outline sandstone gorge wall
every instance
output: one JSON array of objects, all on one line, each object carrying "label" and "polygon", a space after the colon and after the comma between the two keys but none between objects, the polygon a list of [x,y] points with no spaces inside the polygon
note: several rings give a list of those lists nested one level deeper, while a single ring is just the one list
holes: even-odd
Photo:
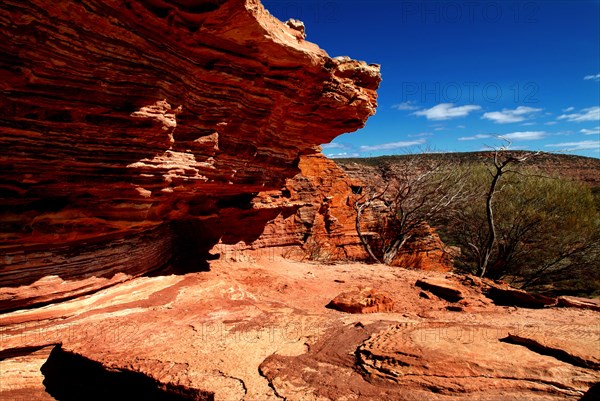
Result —
[{"label": "sandstone gorge wall", "polygon": [[317,152],[316,145],[361,127],[376,108],[376,90],[380,82],[379,67],[343,58],[333,59],[315,45],[304,40],[301,32],[273,18],[257,0],[84,0],[76,3],[45,0],[6,0],[0,7],[0,108],[0,311],[75,296],[157,269],[171,259],[176,247],[192,254],[191,265],[199,264],[214,243],[251,242],[259,238],[267,221],[275,219],[281,209],[253,206],[251,200],[259,191],[280,190],[286,179],[297,173],[300,156]]},{"label": "sandstone gorge wall", "polygon": [[301,172],[292,179],[288,179],[283,190],[279,191],[262,192],[254,200],[257,208],[268,207],[281,209],[281,213],[273,220],[268,223],[262,235],[251,244],[240,244],[241,248],[247,250],[258,249],[258,256],[282,256],[294,259],[310,259],[324,261],[347,260],[361,260],[367,259],[355,230],[352,187],[363,185],[359,180],[350,178],[331,160],[320,154],[302,156],[299,165]]},{"label": "sandstone gorge wall", "polygon": [[[280,256],[298,260],[312,260],[328,262],[356,260],[369,262],[369,258],[362,245],[355,229],[356,212],[353,205],[362,196],[358,193],[365,185],[385,185],[375,169],[355,164],[343,169],[333,161],[320,154],[302,156],[299,164],[300,173],[287,181],[283,190],[277,191],[261,192],[253,201],[255,209],[279,210],[278,216],[267,224],[264,231],[256,241],[239,243],[231,246],[220,243],[211,251],[225,259],[239,260],[272,258]],[[406,244],[394,260],[393,265],[424,270],[449,271],[452,267],[452,259],[442,241],[431,227],[424,225]],[[368,208],[361,223],[367,235],[369,227],[374,227],[378,214]]]}]

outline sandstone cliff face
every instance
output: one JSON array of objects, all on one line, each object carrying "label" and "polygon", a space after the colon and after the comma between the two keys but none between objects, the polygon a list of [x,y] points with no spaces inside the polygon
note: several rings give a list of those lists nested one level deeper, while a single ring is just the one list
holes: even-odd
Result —
[{"label": "sandstone cliff face", "polygon": [[[354,227],[354,219],[355,213],[352,207],[353,194],[351,188],[361,186],[360,181],[349,177],[332,161],[320,154],[301,157],[299,165],[301,172],[293,178],[288,180],[283,190],[278,192],[262,193],[254,200],[262,207],[278,207],[283,211],[273,221],[269,222],[260,238],[249,247],[258,248],[274,248],[269,254],[280,255],[293,259],[334,260],[365,259],[366,255],[361,246]],[[264,250],[260,253],[265,254]]]},{"label": "sandstone cliff face", "polygon": [[[257,240],[249,243],[239,243],[233,246],[218,244],[212,251],[225,259],[236,260],[267,259],[279,256],[297,260],[312,260],[324,262],[354,261],[369,261],[369,257],[362,245],[356,231],[355,224],[356,212],[353,205],[360,197],[361,188],[368,184],[379,183],[381,187],[385,185],[374,171],[363,168],[345,171],[332,160],[328,159],[321,154],[301,156],[299,165],[300,173],[287,181],[283,190],[277,191],[261,192],[253,201],[255,210],[272,210],[278,216],[267,224],[263,232]],[[424,224],[412,236],[394,260],[392,265],[422,270],[447,271],[452,269],[453,262],[443,242],[432,228]],[[362,223],[364,229],[368,232],[368,228],[373,226],[379,217],[376,211],[368,209],[365,214]]]},{"label": "sandstone cliff face", "polygon": [[[219,239],[226,244],[259,237],[265,222],[276,217],[272,212],[252,209],[251,199],[256,192],[281,188],[286,178],[296,175],[300,155],[316,153],[315,146],[343,133],[358,129],[375,110],[380,68],[345,58],[332,59],[315,45],[305,41],[297,30],[273,18],[257,0],[182,1],[136,0],[85,0],[78,2],[59,2],[47,0],[7,0],[0,7],[0,65],[1,145],[0,164],[0,310],[75,296],[157,268],[170,259],[177,243],[197,253],[197,259]],[[18,286],[32,285],[26,291]]]}]

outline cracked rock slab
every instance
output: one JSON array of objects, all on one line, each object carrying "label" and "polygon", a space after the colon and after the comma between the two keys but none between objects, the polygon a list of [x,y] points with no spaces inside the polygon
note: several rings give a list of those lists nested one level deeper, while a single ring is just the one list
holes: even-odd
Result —
[{"label": "cracked rock slab", "polygon": [[[539,330],[526,330],[510,333],[507,337],[502,339],[502,341],[513,344],[521,345],[534,352],[544,355],[548,355],[572,365],[591,369],[600,370],[600,336],[593,326],[590,328],[567,325],[563,327],[558,327],[551,331]],[[590,346],[590,344],[597,344],[597,347]]]}]

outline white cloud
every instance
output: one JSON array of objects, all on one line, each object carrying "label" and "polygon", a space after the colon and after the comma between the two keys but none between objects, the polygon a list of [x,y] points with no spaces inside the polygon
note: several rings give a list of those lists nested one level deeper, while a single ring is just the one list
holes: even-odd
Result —
[{"label": "white cloud", "polygon": [[567,151],[591,150],[600,149],[600,142],[592,140],[585,140],[587,141],[572,142],[560,143],[556,144],[552,144],[544,145],[547,147],[559,148],[560,150]]},{"label": "white cloud", "polygon": [[515,132],[501,135],[501,137],[510,140],[538,140],[544,138],[546,133],[543,131],[525,131],[523,132]]},{"label": "white cloud", "polygon": [[575,108],[571,106],[572,107],[569,107],[565,109],[561,110],[564,112],[570,112],[574,110],[575,110]]},{"label": "white cloud", "polygon": [[547,125],[551,126],[549,125],[554,125],[559,124],[555,121],[550,121],[543,124]]},{"label": "white cloud", "polygon": [[413,134],[409,134],[408,137],[425,137],[434,135],[432,133],[424,132],[423,133]]},{"label": "white cloud", "polygon": [[332,158],[344,158],[357,157],[361,156],[357,153],[356,153],[340,152],[342,153],[326,154],[327,157]]},{"label": "white cloud", "polygon": [[402,148],[420,145],[425,143],[427,141],[424,139],[418,139],[420,140],[408,141],[404,141],[385,143],[376,145],[366,146],[361,146],[360,149],[363,152],[376,151],[397,149]]},{"label": "white cloud", "polygon": [[467,127],[464,125],[459,125],[458,124],[457,128],[463,129]]},{"label": "white cloud", "polygon": [[501,111],[489,112],[485,113],[482,117],[483,119],[487,119],[500,124],[521,122],[532,117],[532,114],[540,111],[543,109],[523,106],[519,106],[515,109],[504,109]]},{"label": "white cloud", "polygon": [[492,137],[492,135],[486,134],[477,134],[477,135],[465,137],[461,137],[457,139],[460,141],[467,141],[480,139],[484,139]]},{"label": "white cloud", "polygon": [[585,108],[580,111],[581,112],[569,114],[564,114],[558,117],[559,121],[565,119],[568,121],[573,122],[596,121],[600,121],[600,106],[595,106],[593,107]]},{"label": "white cloud", "polygon": [[343,145],[338,143],[329,143],[321,145],[323,149],[343,149],[347,148]]},{"label": "white cloud", "polygon": [[600,81],[600,73],[593,75],[588,75],[584,77],[584,80],[589,80]]},{"label": "white cloud", "polygon": [[470,113],[481,109],[481,107],[477,105],[471,105],[459,106],[455,107],[453,103],[441,103],[431,108],[415,112],[414,114],[418,116],[425,116],[429,120],[446,120],[454,118],[465,117]]},{"label": "white cloud", "polygon": [[523,123],[522,126],[532,126],[537,124],[533,122],[526,122],[528,123]]},{"label": "white cloud", "polygon": [[600,126],[597,126],[597,127],[590,129],[584,129],[580,130],[580,132],[586,135],[596,135],[600,134]]},{"label": "white cloud", "polygon": [[391,107],[394,109],[402,111],[409,110],[415,110],[419,109],[419,107],[414,105],[414,101],[407,101],[399,104],[395,104]]}]

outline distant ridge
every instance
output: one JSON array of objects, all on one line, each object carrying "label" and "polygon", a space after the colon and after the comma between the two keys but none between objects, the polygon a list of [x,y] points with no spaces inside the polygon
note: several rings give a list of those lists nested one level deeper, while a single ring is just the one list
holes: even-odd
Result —
[{"label": "distant ridge", "polygon": [[[524,161],[523,166],[535,167],[546,174],[553,176],[558,176],[583,182],[595,189],[600,189],[600,159],[582,156],[548,153],[543,153]],[[432,153],[420,155],[424,162],[428,160],[447,160],[458,165],[488,162],[493,157],[494,151],[480,151],[478,152]],[[346,170],[349,165],[354,164],[369,166],[376,166],[401,163],[414,155],[390,155],[370,158],[342,158],[332,159],[339,165]],[[525,155],[533,153],[528,151],[508,151],[514,155]]]}]

